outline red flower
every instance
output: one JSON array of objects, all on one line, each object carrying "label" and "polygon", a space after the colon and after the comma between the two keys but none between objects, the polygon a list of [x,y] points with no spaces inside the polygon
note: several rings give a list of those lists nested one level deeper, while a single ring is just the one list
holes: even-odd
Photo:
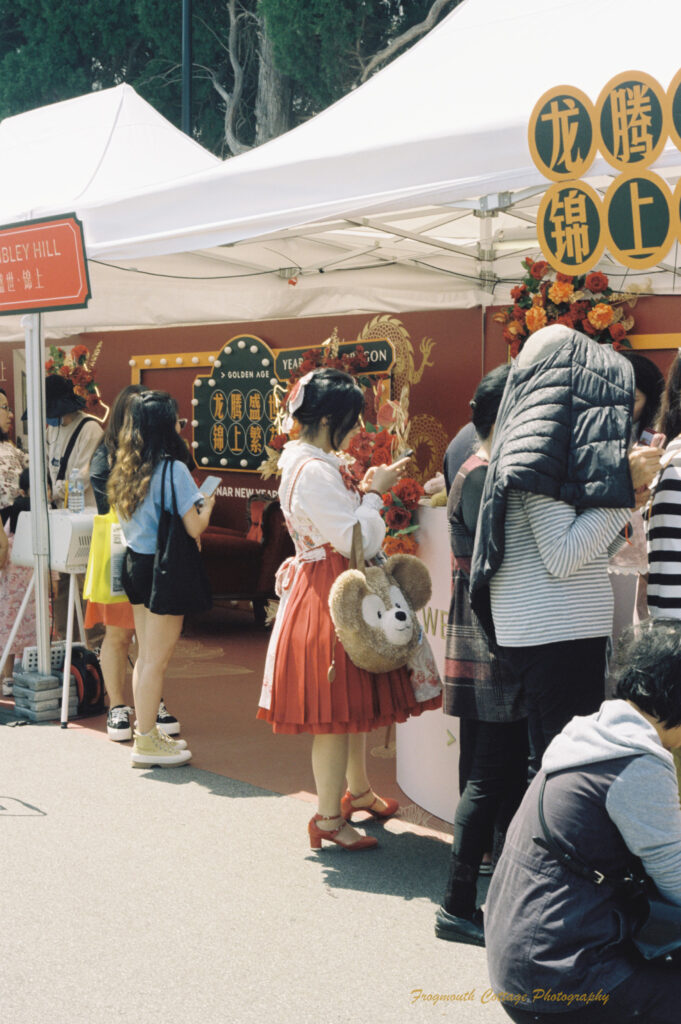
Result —
[{"label": "red flower", "polygon": [[410,477],[405,477],[392,488],[394,494],[404,504],[407,509],[411,509],[416,508],[420,499],[425,493],[424,489],[419,482]]},{"label": "red flower", "polygon": [[380,446],[376,446],[371,454],[370,465],[374,466],[389,465],[391,461],[391,453],[389,448]]},{"label": "red flower", "polygon": [[276,451],[281,451],[287,442],[288,438],[286,434],[282,433],[276,435],[271,439],[268,446]]},{"label": "red flower", "polygon": [[616,351],[621,351],[625,348],[624,347],[621,342],[617,341],[613,341],[612,344],[612,348]]},{"label": "red flower", "polygon": [[609,333],[614,343],[620,343],[626,336],[626,332],[621,323],[614,323],[609,326]]},{"label": "red flower", "polygon": [[581,322],[581,330],[588,335],[592,337],[598,333],[598,329],[587,319],[589,318],[584,318]]},{"label": "red flower", "polygon": [[593,293],[602,293],[608,286],[608,278],[603,272],[592,272],[587,275],[585,281],[585,288]]},{"label": "red flower", "polygon": [[387,528],[393,530],[398,531],[407,528],[411,523],[411,513],[407,508],[400,506],[394,505],[385,510],[384,516]]},{"label": "red flower", "polygon": [[82,345],[73,346],[75,347],[71,350],[71,358],[74,363],[78,363],[88,358],[90,353],[86,346]]},{"label": "red flower", "polygon": [[45,369],[48,374],[52,372],[55,366],[54,359],[50,358],[46,363],[45,365]]},{"label": "red flower", "polygon": [[516,301],[520,299],[526,292],[527,288],[525,284],[521,282],[521,284],[511,289],[511,297]]},{"label": "red flower", "polygon": [[538,261],[533,263],[529,269],[531,276],[537,280],[541,280],[548,271],[550,267],[546,261]]},{"label": "red flower", "polygon": [[514,341],[509,345],[509,350],[511,358],[515,358],[518,354],[520,350],[521,345],[521,341]]},{"label": "red flower", "polygon": [[403,535],[399,536],[387,535],[384,540],[383,545],[383,549],[387,556],[395,554],[414,554],[417,549],[417,544],[411,535]]},{"label": "red flower", "polygon": [[558,272],[556,275],[556,281],[567,283],[574,283],[574,278],[572,275],[568,275]]},{"label": "red flower", "polygon": [[394,502],[394,498],[392,492],[386,492],[382,497],[383,502],[384,506],[392,506]]},{"label": "red flower", "polygon": [[58,371],[60,375],[66,378],[70,377],[70,367],[64,364]]}]

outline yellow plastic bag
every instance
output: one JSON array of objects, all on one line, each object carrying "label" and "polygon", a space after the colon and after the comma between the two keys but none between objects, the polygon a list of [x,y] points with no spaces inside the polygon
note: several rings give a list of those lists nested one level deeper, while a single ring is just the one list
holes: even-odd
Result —
[{"label": "yellow plastic bag", "polygon": [[83,597],[97,604],[112,604],[121,603],[127,600],[120,578],[125,551],[125,544],[122,532],[115,510],[111,509],[106,515],[98,515],[94,517],[92,536],[83,592]]}]

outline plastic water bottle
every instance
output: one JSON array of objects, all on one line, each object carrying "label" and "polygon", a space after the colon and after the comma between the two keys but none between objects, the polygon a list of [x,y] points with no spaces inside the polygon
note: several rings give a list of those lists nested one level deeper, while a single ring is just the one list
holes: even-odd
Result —
[{"label": "plastic water bottle", "polygon": [[82,512],[84,508],[84,484],[78,469],[74,468],[69,475],[68,480],[68,497],[67,506],[69,511],[76,513]]}]

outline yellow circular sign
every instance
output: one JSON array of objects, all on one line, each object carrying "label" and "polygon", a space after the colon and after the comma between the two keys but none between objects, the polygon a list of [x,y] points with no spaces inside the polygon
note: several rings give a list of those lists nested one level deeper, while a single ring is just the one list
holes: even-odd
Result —
[{"label": "yellow circular sign", "polygon": [[615,178],[603,200],[604,233],[610,253],[619,262],[625,266],[636,269],[648,269],[656,265],[667,253],[672,243],[676,224],[669,187],[661,177],[649,170],[632,170]]},{"label": "yellow circular sign", "polygon": [[681,150],[681,68],[672,80],[666,94],[666,106],[667,126],[670,138],[676,147]]},{"label": "yellow circular sign", "polygon": [[533,161],[543,175],[553,181],[561,181],[578,178],[587,172],[593,161],[596,149],[595,114],[592,102],[582,91],[572,86],[566,85],[553,88],[544,93],[533,109],[528,126],[528,142]]},{"label": "yellow circular sign", "polygon": [[667,137],[667,99],[664,91],[655,78],[643,72],[629,70],[614,77],[603,87],[596,104],[595,133],[598,148],[606,160],[618,170],[646,167],[658,157],[664,147]]},{"label": "yellow circular sign", "polygon": [[549,264],[557,271],[571,275],[584,273],[595,266],[603,252],[605,241],[602,225],[601,201],[594,189],[582,182],[571,181],[552,185],[546,192],[540,204],[537,216],[537,235],[542,250]]}]

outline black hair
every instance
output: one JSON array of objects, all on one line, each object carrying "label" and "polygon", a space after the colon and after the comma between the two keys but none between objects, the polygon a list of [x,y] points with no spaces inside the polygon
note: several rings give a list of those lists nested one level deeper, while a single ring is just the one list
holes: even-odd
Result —
[{"label": "black hair", "polygon": [[[0,429],[0,442],[4,442],[9,440],[9,433],[5,432]],[[4,395],[8,401],[8,397],[6,391],[2,388],[0,388],[0,394]]]},{"label": "black hair", "polygon": [[652,618],[637,626],[625,631],[618,646],[616,675],[618,679],[615,696],[632,702],[639,708],[660,722],[663,727],[673,728],[681,724],[681,619]]},{"label": "black hair", "polygon": [[116,397],[112,405],[109,420],[105,431],[103,440],[109,456],[109,462],[113,466],[118,446],[120,433],[123,425],[130,401],[132,396],[141,394],[149,390],[140,384],[130,384],[121,390]]},{"label": "black hair", "polygon": [[658,419],[658,430],[664,433],[669,441],[681,434],[681,357],[678,353],[668,371]]},{"label": "black hair", "polygon": [[140,394],[131,396],[123,423],[130,424],[133,444],[138,444],[142,463],[150,463],[154,468],[164,456],[186,462],[186,443],[177,432],[178,405],[176,399],[167,392],[143,390]]},{"label": "black hair", "polygon": [[626,351],[621,353],[631,363],[634,370],[635,382],[635,387],[646,396],[646,402],[638,420],[637,426],[639,432],[652,427],[656,421],[665,386],[665,382],[663,374],[653,361],[638,353]]},{"label": "black hair", "polygon": [[511,367],[511,363],[505,363],[495,368],[483,377],[476,390],[473,399],[470,404],[472,411],[472,421],[479,439],[483,441],[488,437],[495,423]]},{"label": "black hair", "polygon": [[361,388],[350,374],[331,368],[316,370],[306,385],[302,404],[293,415],[306,431],[317,432],[324,417],[328,421],[330,442],[333,449],[339,448],[344,438],[357,423],[364,407],[364,395]]}]

